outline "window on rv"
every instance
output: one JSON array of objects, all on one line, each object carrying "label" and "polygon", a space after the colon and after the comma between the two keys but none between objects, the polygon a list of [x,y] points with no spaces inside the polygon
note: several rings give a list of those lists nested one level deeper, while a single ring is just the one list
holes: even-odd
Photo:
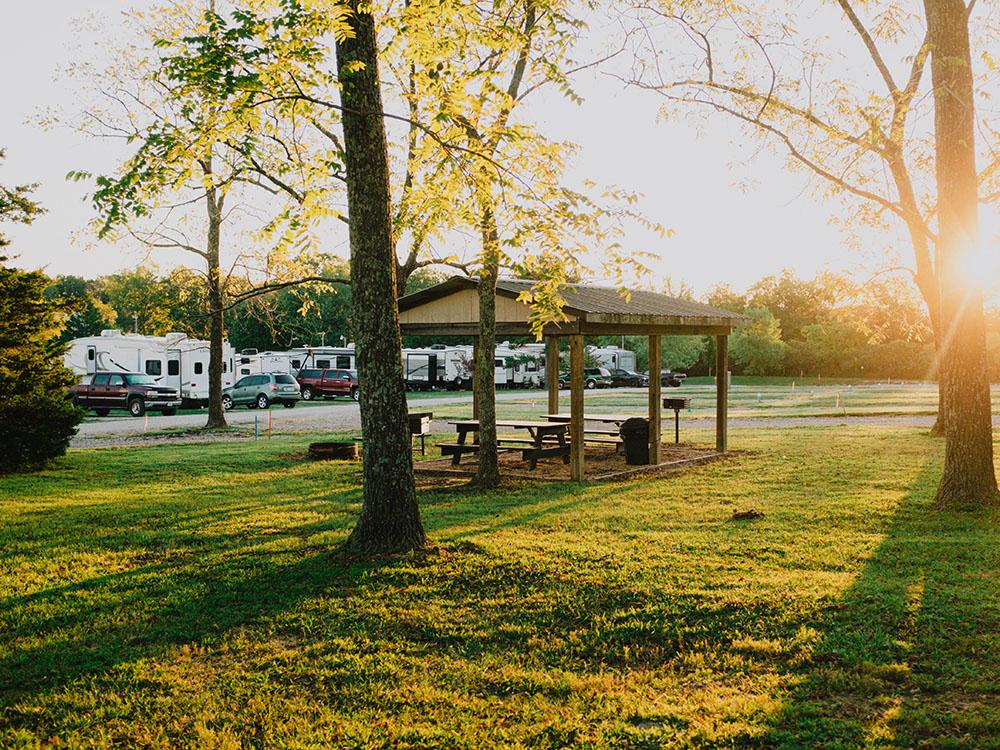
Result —
[{"label": "window on rv", "polygon": [[168,375],[173,376],[179,375],[180,364],[178,360],[171,360],[167,362],[168,366]]},{"label": "window on rv", "polygon": [[[196,375],[203,374],[203,362],[195,362],[193,370]],[[223,368],[225,371],[225,363],[223,363]]]},{"label": "window on rv", "polygon": [[350,368],[351,364],[351,357],[348,355],[337,355],[336,360],[336,368],[341,368],[345,369]]},{"label": "window on rv", "polygon": [[146,360],[145,365],[145,370],[146,374],[156,376],[162,375],[162,362],[159,360]]},{"label": "window on rv", "polygon": [[502,359],[495,359],[495,367],[498,368],[503,368],[504,366],[504,360]]},{"label": "window on rv", "polygon": [[330,359],[317,359],[316,364],[317,368],[324,369],[330,369]]},{"label": "window on rv", "polygon": [[96,354],[96,352],[94,348],[89,348],[87,354],[87,358],[91,361],[95,360]]},{"label": "window on rv", "polygon": [[293,359],[292,361],[291,359],[291,365],[293,369],[298,370],[301,368],[301,361],[297,359]]}]

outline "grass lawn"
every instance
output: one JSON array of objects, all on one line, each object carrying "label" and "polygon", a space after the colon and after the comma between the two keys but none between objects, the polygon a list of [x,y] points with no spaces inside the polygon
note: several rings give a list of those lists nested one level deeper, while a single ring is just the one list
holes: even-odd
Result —
[{"label": "grass lawn", "polygon": [[[750,453],[675,476],[606,486],[522,485],[487,494],[460,489],[422,492],[423,515],[436,551],[364,565],[342,563],[332,552],[358,513],[357,466],[300,462],[307,437],[245,443],[76,451],[43,473],[0,479],[0,747],[566,747],[1000,747],[1000,512],[938,513],[930,510],[942,445],[914,429],[794,429],[733,432],[732,443]],[[733,510],[763,510],[756,521],[731,521]]]}]

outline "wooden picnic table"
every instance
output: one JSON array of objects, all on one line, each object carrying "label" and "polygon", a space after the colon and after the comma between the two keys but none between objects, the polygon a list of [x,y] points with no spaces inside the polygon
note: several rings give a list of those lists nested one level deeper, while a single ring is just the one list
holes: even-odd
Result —
[{"label": "wooden picnic table", "polygon": [[[629,415],[619,414],[584,414],[584,421],[599,422],[613,424],[620,424],[634,417],[646,418],[646,415],[639,415],[633,414]],[[552,421],[569,423],[572,415],[564,413],[559,414],[550,414],[544,415],[546,419]]]},{"label": "wooden picnic table", "polygon": [[[568,428],[568,424],[563,422],[523,420],[496,420],[496,426],[527,430],[530,436],[529,445],[522,449],[522,459],[530,462],[532,471],[536,468],[538,459],[551,456],[562,456],[564,464],[569,462],[569,446],[566,440]],[[452,465],[459,465],[462,454],[478,452],[480,446],[466,443],[466,435],[479,432],[479,420],[455,420],[448,422],[455,426],[458,435],[457,444],[439,444],[443,455],[452,455]],[[556,442],[551,442],[554,437]]]}]

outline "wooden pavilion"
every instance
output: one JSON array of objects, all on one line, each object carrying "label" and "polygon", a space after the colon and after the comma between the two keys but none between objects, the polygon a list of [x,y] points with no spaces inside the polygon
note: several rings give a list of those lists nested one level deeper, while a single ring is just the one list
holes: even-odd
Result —
[{"label": "wooden pavilion", "polygon": [[[570,341],[570,471],[572,480],[583,481],[585,474],[584,441],[584,337],[602,335],[629,336],[649,336],[649,363],[661,362],[661,336],[686,335],[714,336],[716,341],[716,373],[724,376],[716,378],[716,449],[719,454],[727,451],[728,359],[728,338],[734,329],[749,324],[747,316],[695,302],[647,291],[632,291],[628,300],[614,287],[573,284],[562,290],[564,321],[544,327],[548,413],[559,412],[559,337],[568,336]],[[399,299],[400,324],[403,335],[424,336],[470,336],[477,347],[479,327],[478,279],[456,276],[439,284],[405,296]],[[496,336],[532,336],[529,319],[530,305],[526,300],[536,282],[522,279],[500,279],[497,285]],[[651,365],[648,402],[650,464],[660,464],[661,440],[661,382]]]}]

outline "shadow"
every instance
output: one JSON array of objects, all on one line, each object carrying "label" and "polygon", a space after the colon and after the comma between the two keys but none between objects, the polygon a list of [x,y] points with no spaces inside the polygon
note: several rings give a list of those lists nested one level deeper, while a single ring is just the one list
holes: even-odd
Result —
[{"label": "shadow", "polygon": [[839,600],[828,604],[807,627],[819,634],[816,642],[806,647],[789,671],[794,686],[762,736],[747,737],[741,746],[850,748],[876,746],[909,747],[995,747],[1000,745],[1000,675],[1000,512],[988,509],[973,513],[945,513],[932,510],[932,500],[940,474],[939,462],[925,464],[884,532],[884,538],[856,580]]}]

